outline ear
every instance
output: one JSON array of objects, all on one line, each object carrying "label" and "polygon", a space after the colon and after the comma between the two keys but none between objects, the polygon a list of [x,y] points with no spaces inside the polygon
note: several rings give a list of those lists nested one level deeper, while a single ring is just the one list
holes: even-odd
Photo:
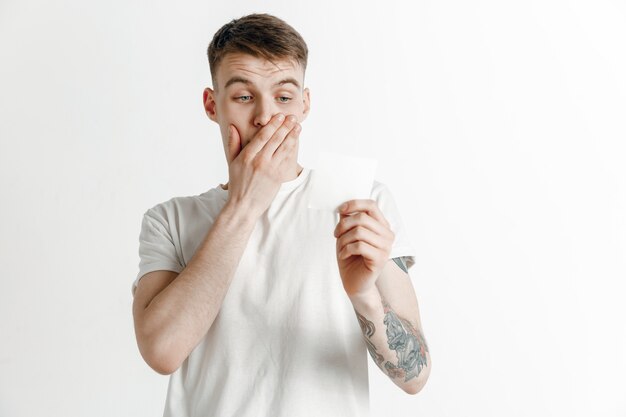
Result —
[{"label": "ear", "polygon": [[305,88],[303,92],[303,101],[304,105],[303,114],[301,121],[305,120],[309,112],[310,108],[310,92],[308,88]]},{"label": "ear", "polygon": [[207,116],[213,121],[217,123],[216,100],[215,93],[212,89],[207,87],[203,93],[203,103]]}]

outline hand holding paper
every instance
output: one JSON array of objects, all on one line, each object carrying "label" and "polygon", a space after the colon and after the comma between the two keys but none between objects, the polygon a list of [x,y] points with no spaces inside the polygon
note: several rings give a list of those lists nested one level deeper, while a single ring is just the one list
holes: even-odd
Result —
[{"label": "hand holding paper", "polygon": [[[313,188],[309,208],[339,211],[340,219],[335,229],[337,261],[344,288],[350,297],[363,295],[373,290],[376,281],[386,264],[395,237],[375,200],[370,199],[377,161],[372,159],[343,156],[335,153],[323,152],[319,157],[317,167],[313,172]],[[347,203],[345,210],[339,210],[340,205]]]},{"label": "hand holding paper", "polygon": [[375,200],[367,199],[363,200],[352,200],[340,212],[340,220],[335,229],[337,261],[344,288],[350,297],[356,297],[364,295],[374,290],[376,281],[388,261],[395,235],[391,230],[390,225],[383,215]]}]

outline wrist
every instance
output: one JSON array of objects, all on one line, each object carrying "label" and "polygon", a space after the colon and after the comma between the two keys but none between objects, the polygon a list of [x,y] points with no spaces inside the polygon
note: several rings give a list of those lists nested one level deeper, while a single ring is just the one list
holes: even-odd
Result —
[{"label": "wrist", "polygon": [[382,306],[381,296],[376,286],[372,285],[371,287],[365,290],[356,293],[348,294],[348,296],[353,305],[354,308],[360,311],[369,311],[374,310]]},{"label": "wrist", "polygon": [[239,201],[234,201],[229,198],[218,216],[228,223],[234,223],[238,225],[253,227],[260,216],[248,205],[246,203]]}]

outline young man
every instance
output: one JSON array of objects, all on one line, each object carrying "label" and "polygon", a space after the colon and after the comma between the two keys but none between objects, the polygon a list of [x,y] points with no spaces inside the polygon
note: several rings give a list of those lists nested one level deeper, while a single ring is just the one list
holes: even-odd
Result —
[{"label": "young man", "polygon": [[303,38],[284,21],[266,14],[253,14],[229,22],[216,33],[207,50],[214,89],[206,88],[202,99],[209,118],[219,124],[229,168],[229,181],[200,195],[174,198],[145,211],[140,236],[140,269],[133,285],[133,313],[138,347],[145,361],[160,374],[171,374],[164,416],[362,416],[368,414],[367,352],[390,379],[409,394],[417,393],[426,382],[432,365],[422,331],[416,297],[407,270],[414,262],[414,254],[392,196],[385,185],[375,180],[370,199],[349,201],[339,212],[307,210],[313,172],[297,163],[299,133],[310,108],[309,89],[303,87],[308,51]]}]

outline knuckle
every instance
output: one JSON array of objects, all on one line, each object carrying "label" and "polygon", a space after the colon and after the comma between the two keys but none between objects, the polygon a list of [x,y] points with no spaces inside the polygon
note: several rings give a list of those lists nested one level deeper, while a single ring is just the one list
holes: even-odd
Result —
[{"label": "knuckle", "polygon": [[254,137],[253,140],[257,141],[261,143],[268,140],[267,139],[271,137],[271,132],[268,128],[267,130],[267,125],[266,125],[257,132]]},{"label": "knuckle", "polygon": [[284,146],[288,149],[293,149],[296,147],[296,143],[295,140],[291,140],[285,139],[287,140],[283,141],[283,146]]},{"label": "knuckle", "polygon": [[289,132],[289,137],[296,139],[300,133],[300,129],[298,126],[294,126]]},{"label": "knuckle", "polygon": [[256,157],[251,160],[251,165],[255,171],[257,171],[261,169],[264,163],[263,159],[259,157]]},{"label": "knuckle", "polygon": [[290,129],[287,125],[288,124],[282,124],[282,125],[278,127],[278,128],[273,134],[274,137],[276,138],[285,137],[288,133]]},{"label": "knuckle", "polygon": [[254,155],[249,152],[242,152],[242,162],[247,165],[252,163],[254,159]]},{"label": "knuckle", "polygon": [[292,124],[288,118],[286,119],[285,119],[283,123],[279,126],[279,130],[285,130],[289,128]]},{"label": "knuckle", "polygon": [[279,126],[283,123],[284,119],[284,114],[282,113],[278,113],[273,119],[272,121],[274,125]]},{"label": "knuckle", "polygon": [[288,133],[295,131],[298,124],[298,123],[294,120],[287,119],[287,120],[283,126]]}]

